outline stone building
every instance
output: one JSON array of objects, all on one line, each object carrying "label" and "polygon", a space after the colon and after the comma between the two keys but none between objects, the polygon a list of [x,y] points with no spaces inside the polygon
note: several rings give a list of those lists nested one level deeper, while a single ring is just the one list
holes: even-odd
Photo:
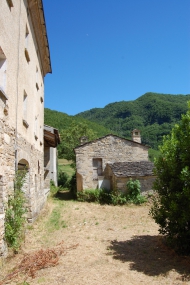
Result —
[{"label": "stone building", "polygon": [[5,245],[3,240],[4,232],[4,224],[5,206],[8,198],[8,194],[13,190],[13,181],[16,169],[28,169],[25,186],[25,190],[28,206],[28,221],[33,221],[43,206],[46,200],[46,194],[44,190],[44,143],[43,139],[44,125],[44,78],[47,73],[51,73],[51,66],[49,48],[42,0],[2,0],[0,3],[0,143],[0,245],[0,256],[5,252]]},{"label": "stone building", "polygon": [[77,191],[81,191],[85,189],[95,188],[99,188],[103,187],[106,188],[111,189],[111,181],[109,177],[105,177],[105,169],[107,164],[112,164],[116,162],[127,162],[148,161],[148,151],[149,147],[144,145],[140,143],[140,134],[139,130],[134,130],[132,133],[132,140],[125,139],[114,135],[107,135],[103,137],[90,142],[86,142],[75,148],[76,159],[77,179]]},{"label": "stone building", "polygon": [[140,181],[141,187],[141,192],[148,192],[152,190],[152,185],[155,180],[155,177],[153,173],[153,169],[154,165],[152,162],[148,161],[134,161],[132,162],[116,162],[111,164],[107,164],[104,173],[104,179],[110,181],[110,189],[118,189],[123,193],[127,192],[127,188],[126,186],[127,182],[131,179],[137,179]]}]

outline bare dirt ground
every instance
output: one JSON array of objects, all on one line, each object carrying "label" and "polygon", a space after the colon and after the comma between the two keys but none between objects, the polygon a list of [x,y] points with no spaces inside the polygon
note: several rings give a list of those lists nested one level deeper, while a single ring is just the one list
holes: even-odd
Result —
[{"label": "bare dirt ground", "polygon": [[24,283],[25,277],[20,274],[19,278],[8,283],[8,284],[57,285],[63,284],[74,285],[104,285],[157,284],[190,284],[190,259],[186,257],[179,257],[173,251],[166,248],[158,234],[158,227],[149,215],[148,216],[150,205],[136,206],[118,206],[100,205],[91,203],[82,203],[74,201],[57,201],[49,200],[40,218],[31,226],[27,229],[25,242],[21,253],[10,259],[4,266],[0,276],[0,280],[17,264],[20,262],[24,254],[41,249],[51,248],[63,241],[64,247],[71,247],[77,244],[76,248],[70,248],[59,258],[59,262],[56,266],[43,269],[36,272],[35,278],[28,277]]}]

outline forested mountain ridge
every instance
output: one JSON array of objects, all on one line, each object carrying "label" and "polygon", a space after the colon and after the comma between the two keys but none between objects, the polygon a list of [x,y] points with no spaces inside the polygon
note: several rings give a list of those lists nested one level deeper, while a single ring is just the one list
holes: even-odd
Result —
[{"label": "forested mountain ridge", "polygon": [[88,125],[90,129],[92,129],[96,134],[97,132],[97,137],[100,137],[105,135],[109,133],[109,129],[107,129],[103,126],[95,122],[92,122],[86,119],[68,115],[65,113],[60,112],[46,108],[44,110],[44,124],[51,126],[59,130],[60,133],[62,129],[67,129],[72,125],[70,124],[77,123],[75,124],[82,123]]},{"label": "forested mountain ridge", "polygon": [[180,95],[162,94],[149,92],[145,94],[133,101],[124,101],[111,103],[102,108],[95,108],[78,114],[74,117],[80,118],[84,118],[92,122],[95,122],[105,127],[111,133],[115,133],[123,137],[130,138],[131,136],[131,132],[135,127],[141,130],[142,143],[150,145],[155,150],[162,141],[162,137],[170,132],[172,127],[180,120],[182,114],[186,113],[187,109],[187,101],[190,100],[190,94],[186,95]]}]

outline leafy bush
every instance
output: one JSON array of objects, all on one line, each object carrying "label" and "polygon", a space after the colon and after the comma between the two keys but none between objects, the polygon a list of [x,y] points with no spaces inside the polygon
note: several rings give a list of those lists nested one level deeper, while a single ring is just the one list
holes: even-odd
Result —
[{"label": "leafy bush", "polygon": [[135,204],[140,204],[146,202],[146,198],[145,197],[141,195],[140,187],[141,187],[139,180],[134,180],[130,179],[127,183],[126,185],[127,187],[127,196],[126,194],[127,201],[128,201]]},{"label": "leafy bush", "polygon": [[[116,190],[115,190],[111,192],[105,189],[88,189],[83,191],[77,192],[77,197],[78,201],[96,202],[102,204],[122,205],[126,204],[128,201],[133,202],[134,202],[137,204],[144,202],[143,198],[140,194],[136,199],[131,200],[133,199],[130,200],[126,194],[120,192]],[[141,201],[140,199],[141,197]]]},{"label": "leafy bush", "polygon": [[76,177],[76,173],[74,173],[71,178],[68,182],[68,187],[73,198],[73,199],[77,199],[77,192]]},{"label": "leafy bush", "polygon": [[58,173],[58,186],[61,187],[66,188],[68,185],[68,180],[69,176],[64,172],[61,170],[59,170]]},{"label": "leafy bush", "polygon": [[7,243],[8,246],[12,248],[15,252],[17,252],[21,245],[24,235],[24,227],[26,219],[24,215],[27,211],[25,206],[24,205],[26,201],[22,189],[25,179],[26,171],[18,171],[16,174],[14,182],[14,194],[9,196],[5,214],[5,239]]},{"label": "leafy bush", "polygon": [[78,201],[84,202],[82,201],[93,202],[99,202],[99,196],[100,192],[99,194],[100,191],[97,189],[87,189],[89,190],[81,191],[77,192],[77,197]]},{"label": "leafy bush", "polygon": [[117,194],[110,194],[111,200],[111,204],[116,205],[123,205],[127,203],[127,199],[125,194],[119,193]]},{"label": "leafy bush", "polygon": [[159,158],[155,162],[155,173],[157,177],[154,186],[157,195],[154,200],[154,203],[151,209],[150,213],[159,226],[159,232],[165,236],[168,243],[180,253],[190,254],[190,213],[189,209],[190,201],[190,130],[190,102],[189,104],[189,109],[186,114],[182,116],[180,123],[173,128],[170,135],[164,137],[163,144],[160,148],[161,154]]}]

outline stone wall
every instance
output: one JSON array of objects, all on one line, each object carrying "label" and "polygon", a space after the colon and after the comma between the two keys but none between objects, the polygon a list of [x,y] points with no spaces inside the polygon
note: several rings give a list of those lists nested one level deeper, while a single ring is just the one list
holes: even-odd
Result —
[{"label": "stone wall", "polygon": [[[8,195],[12,193],[14,188],[15,166],[15,161],[17,161],[18,167],[20,162],[27,163],[28,171],[23,189],[25,193],[27,204],[28,211],[27,216],[28,222],[32,222],[36,218],[43,206],[46,200],[46,196],[44,190],[44,159],[43,152],[36,149],[33,144],[28,143],[19,133],[17,136],[17,140],[15,140],[15,130],[7,126],[5,122],[4,123],[0,122],[0,139],[1,143],[0,152],[0,256],[5,254],[6,245],[5,245],[3,240],[4,232],[4,221],[5,207],[8,200]],[[17,156],[15,156],[15,150],[17,150]]]},{"label": "stone wall", "polygon": [[[134,180],[138,179],[141,185],[141,193],[144,194],[149,192],[152,191],[153,182],[155,181],[155,177],[151,176],[147,176],[143,177],[131,177],[133,181]],[[115,176],[112,177],[113,189],[117,189],[124,193],[128,192],[127,191],[126,183],[130,180],[130,177],[125,177],[119,178]]]},{"label": "stone wall", "polygon": [[148,161],[148,147],[141,144],[112,135],[109,135],[89,143],[87,143],[79,147],[75,148],[76,158],[77,178],[78,176],[77,183],[77,190],[79,191],[85,189],[94,188],[98,188],[98,183],[97,179],[94,179],[93,174],[93,159],[102,159],[102,175],[104,175],[104,170],[107,163],[121,162],[130,161]]}]

